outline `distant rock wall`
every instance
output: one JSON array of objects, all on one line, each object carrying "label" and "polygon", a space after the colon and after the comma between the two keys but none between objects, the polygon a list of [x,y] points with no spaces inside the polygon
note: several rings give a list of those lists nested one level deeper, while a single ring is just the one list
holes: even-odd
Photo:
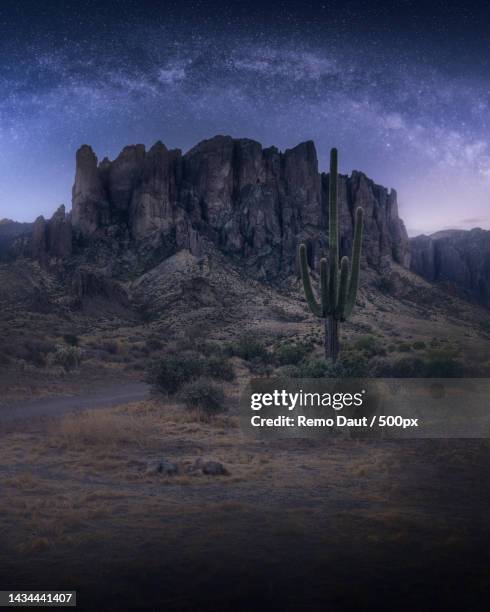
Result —
[{"label": "distant rock wall", "polygon": [[42,264],[46,265],[54,261],[62,261],[68,259],[72,253],[72,233],[71,214],[66,214],[64,205],[61,205],[49,220],[45,220],[43,216],[37,218],[33,226],[30,244],[30,252],[31,256]]},{"label": "distant rock wall", "polygon": [[452,286],[461,293],[478,301],[490,308],[490,231],[477,228],[470,231],[458,230],[442,231],[429,236],[423,235],[411,239],[411,269],[431,282],[437,282]]}]

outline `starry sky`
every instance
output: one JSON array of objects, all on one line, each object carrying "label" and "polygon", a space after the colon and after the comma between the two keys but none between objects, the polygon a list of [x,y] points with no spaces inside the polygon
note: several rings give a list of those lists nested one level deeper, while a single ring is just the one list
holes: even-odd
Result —
[{"label": "starry sky", "polygon": [[326,169],[329,147],[338,146],[342,173],[361,170],[380,184],[397,189],[401,215],[411,235],[451,227],[468,229],[475,226],[490,228],[490,8],[486,2],[418,1],[341,2],[285,1],[124,1],[66,0],[37,2],[0,0],[0,216],[28,222],[41,213],[49,217],[61,202],[70,207],[75,151],[83,143],[91,144],[98,156],[114,158],[124,145],[140,143],[150,146],[157,140],[186,151],[200,140],[219,134],[252,138],[285,150],[307,139],[315,140],[321,169]]}]

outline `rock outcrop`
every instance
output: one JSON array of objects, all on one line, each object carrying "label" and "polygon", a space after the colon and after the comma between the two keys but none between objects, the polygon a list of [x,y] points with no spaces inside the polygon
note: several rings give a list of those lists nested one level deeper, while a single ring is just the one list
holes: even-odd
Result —
[{"label": "rock outcrop", "polygon": [[411,239],[411,269],[429,281],[441,283],[456,290],[460,293],[490,307],[490,231],[476,228],[470,231],[460,230],[451,230],[438,232],[429,236],[423,235]]},{"label": "rock outcrop", "polygon": [[34,223],[32,233],[30,244],[30,249],[32,257],[44,265],[54,262],[64,261],[70,257],[72,253],[72,235],[71,214],[66,214],[64,205],[61,205],[49,220],[45,220],[43,216],[38,217]]},{"label": "rock outcrop", "polygon": [[[73,189],[72,225],[79,244],[109,237],[139,247],[146,244],[167,255],[185,248],[198,255],[206,243],[211,243],[223,253],[240,261],[256,276],[269,279],[284,277],[296,271],[296,253],[299,242],[325,247],[326,210],[328,175],[319,174],[315,146],[310,140],[282,153],[274,147],[264,148],[253,140],[218,136],[200,143],[184,155],[178,150],[169,150],[159,141],[147,153],[143,145],[127,146],[114,161],[104,160],[99,164],[91,148],[85,144],[77,151],[75,183]],[[392,259],[406,266],[409,262],[409,243],[403,223],[398,216],[396,192],[375,184],[359,171],[340,178],[342,250],[349,250],[353,232],[353,215],[358,204],[365,208],[366,263],[376,267]],[[311,263],[317,263],[322,249],[311,247]]]}]

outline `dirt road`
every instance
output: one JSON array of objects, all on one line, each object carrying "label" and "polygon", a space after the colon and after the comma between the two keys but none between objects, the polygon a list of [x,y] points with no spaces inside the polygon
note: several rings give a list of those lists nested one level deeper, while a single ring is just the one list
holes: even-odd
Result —
[{"label": "dirt road", "polygon": [[110,385],[95,389],[82,395],[70,396],[56,396],[52,397],[8,402],[0,406],[0,425],[12,424],[18,421],[30,420],[39,418],[60,416],[67,413],[83,411],[83,410],[115,406],[141,400],[148,396],[150,388],[148,384],[141,382],[125,382],[118,384],[111,383]]}]

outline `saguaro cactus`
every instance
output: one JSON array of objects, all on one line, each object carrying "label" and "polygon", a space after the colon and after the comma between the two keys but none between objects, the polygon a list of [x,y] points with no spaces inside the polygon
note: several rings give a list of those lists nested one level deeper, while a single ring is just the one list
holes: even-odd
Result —
[{"label": "saguaro cactus", "polygon": [[359,280],[363,225],[363,209],[359,207],[356,211],[351,271],[349,271],[349,259],[345,256],[341,259],[339,268],[339,236],[337,182],[337,150],[333,147],[330,154],[329,201],[329,262],[324,257],[320,261],[320,302],[316,298],[312,288],[307,258],[307,249],[305,244],[301,244],[299,248],[299,257],[302,280],[306,299],[311,310],[315,315],[325,320],[325,357],[335,362],[339,352],[339,341],[338,337],[339,323],[346,320],[350,316],[355,304]]}]

